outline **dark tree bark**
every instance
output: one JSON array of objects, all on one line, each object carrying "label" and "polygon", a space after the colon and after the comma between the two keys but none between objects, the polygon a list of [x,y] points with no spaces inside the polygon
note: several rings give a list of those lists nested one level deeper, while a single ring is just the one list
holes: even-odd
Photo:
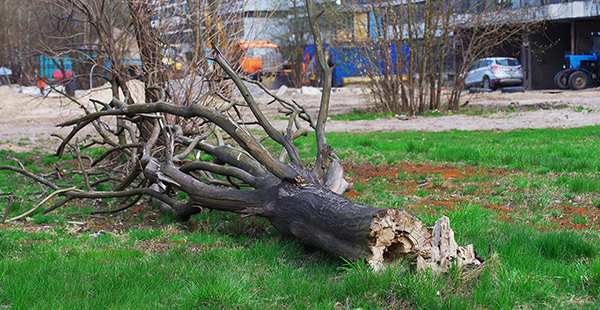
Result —
[{"label": "dark tree bark", "polygon": [[231,189],[208,190],[204,184],[184,173],[176,167],[168,164],[146,173],[152,177],[159,172],[166,176],[183,191],[190,194],[192,204],[212,209],[234,212],[246,215],[266,217],[281,235],[292,235],[302,243],[320,248],[335,255],[354,260],[370,256],[370,251],[368,243],[371,223],[375,214],[386,210],[354,202],[319,185],[312,183],[297,185],[285,181],[273,186],[248,192],[243,190]]}]

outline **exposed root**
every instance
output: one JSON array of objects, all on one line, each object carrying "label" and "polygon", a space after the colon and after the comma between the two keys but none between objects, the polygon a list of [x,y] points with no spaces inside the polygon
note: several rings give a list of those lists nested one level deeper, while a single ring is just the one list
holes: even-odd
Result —
[{"label": "exposed root", "polygon": [[366,260],[376,270],[382,269],[384,261],[389,261],[401,255],[411,254],[417,256],[417,270],[431,269],[437,271],[445,271],[453,264],[460,266],[476,266],[482,263],[476,256],[472,245],[458,246],[454,238],[454,233],[450,227],[448,217],[442,216],[433,227],[425,227],[421,221],[406,211],[389,208],[377,213],[372,221],[369,242],[369,246],[373,255]]}]

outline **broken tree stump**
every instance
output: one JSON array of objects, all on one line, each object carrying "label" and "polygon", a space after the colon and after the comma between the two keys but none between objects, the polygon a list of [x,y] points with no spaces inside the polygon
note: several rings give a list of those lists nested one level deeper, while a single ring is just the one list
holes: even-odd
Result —
[{"label": "broken tree stump", "polygon": [[458,246],[454,238],[454,233],[450,226],[448,217],[444,216],[437,221],[433,227],[425,227],[421,221],[405,210],[385,209],[375,215],[371,224],[371,230],[369,238],[369,244],[372,254],[366,261],[376,270],[382,269],[384,262],[389,261],[401,255],[415,255],[417,262],[417,270],[431,269],[435,271],[445,271],[453,264],[460,266],[476,266],[482,263],[475,252],[472,245]]}]

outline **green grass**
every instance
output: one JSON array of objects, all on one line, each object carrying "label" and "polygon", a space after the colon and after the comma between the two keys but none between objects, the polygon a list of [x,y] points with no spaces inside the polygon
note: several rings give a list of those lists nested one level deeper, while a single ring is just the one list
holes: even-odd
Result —
[{"label": "green grass", "polygon": [[[504,132],[486,131],[469,132],[456,130],[444,132],[391,132],[363,134],[359,133],[328,133],[328,143],[336,149],[338,155],[347,161],[369,162],[377,164],[397,162],[408,158],[414,160],[430,160],[440,162],[462,163],[475,166],[509,168],[541,173],[554,172],[567,172],[596,173],[600,168],[600,153],[596,147],[600,142],[600,126],[565,129],[535,129]],[[305,156],[314,155],[314,135],[295,143],[305,144]]]},{"label": "green grass", "polygon": [[394,117],[393,113],[380,111],[382,109],[376,110],[370,110],[358,109],[354,108],[352,111],[344,114],[330,115],[330,119],[335,120],[345,121],[364,120],[373,120],[385,118],[389,119]]},{"label": "green grass", "polygon": [[[600,204],[598,126],[563,130],[538,130],[423,133],[329,134],[328,140],[346,164],[350,179],[354,182],[353,200],[375,206],[406,208],[430,226],[443,215],[448,216],[459,245],[472,244],[486,262],[483,268],[472,270],[453,269],[443,274],[410,271],[411,257],[395,262],[382,272],[373,273],[360,262],[344,261],[280,235],[265,219],[243,218],[236,214],[205,211],[192,217],[190,222],[177,224],[172,217],[160,217],[152,205],[106,217],[73,216],[72,212],[110,206],[116,202],[109,201],[97,206],[84,201],[69,205],[49,215],[32,214],[30,222],[0,226],[0,307],[14,309],[89,309],[106,308],[129,309],[519,309],[598,309],[600,304],[600,241],[597,232],[600,226],[597,209]],[[47,194],[21,176],[0,171],[0,211],[4,211],[7,193],[32,199],[15,199],[10,217],[26,211]],[[22,165],[41,174],[51,172],[56,161],[52,156],[1,151],[0,164]],[[295,140],[304,156],[315,153],[312,137]],[[376,176],[369,176],[378,166],[384,165]],[[82,226],[67,221],[86,222]]]},{"label": "green grass", "polygon": [[[489,260],[486,267],[476,273],[455,270],[447,274],[418,273],[410,272],[406,262],[398,262],[381,273],[374,273],[356,262],[345,262],[300,245],[293,240],[267,235],[249,239],[241,235],[219,233],[205,227],[190,229],[177,224],[141,230],[135,229],[119,234],[106,233],[93,239],[90,233],[70,234],[68,225],[41,232],[6,229],[0,231],[0,303],[16,309],[27,308],[45,309],[112,308],[143,309],[147,308],[182,309],[198,308],[253,309],[259,308],[278,309],[333,309],[336,304],[349,308],[377,309],[405,305],[426,309],[469,309],[485,306],[492,309],[508,309],[523,306],[542,309],[551,304],[568,308],[579,305],[570,300],[585,300],[583,306],[593,309],[597,304],[600,265],[598,261],[596,239],[575,232],[553,231],[542,232],[527,226],[500,222],[494,219],[491,212],[472,204],[460,210],[444,213],[450,217],[460,243],[473,242],[476,249],[487,249],[491,243],[494,255],[483,252],[482,256]],[[434,221],[439,214],[422,217],[427,221]],[[222,220],[230,215],[212,214]]]}]

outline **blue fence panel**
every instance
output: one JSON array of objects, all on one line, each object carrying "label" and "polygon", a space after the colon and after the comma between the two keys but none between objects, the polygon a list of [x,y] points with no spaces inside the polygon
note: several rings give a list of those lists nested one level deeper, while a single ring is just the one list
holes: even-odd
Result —
[{"label": "blue fence panel", "polygon": [[[326,43],[325,47],[330,56],[329,65],[337,64],[332,73],[332,85],[335,87],[343,86],[345,78],[358,77],[363,77],[367,75],[366,72],[373,72],[372,66],[379,66],[378,72],[383,75],[385,70],[394,71],[390,74],[396,74],[395,64],[396,64],[398,57],[397,49],[395,45],[388,45],[392,67],[386,66],[387,62],[383,62],[381,54],[381,47],[378,45],[373,45],[369,47],[345,45],[335,46]],[[312,60],[315,53],[315,46],[312,44],[305,47],[305,54],[308,54]],[[406,59],[407,63],[409,49],[408,45],[402,44],[400,51],[403,56],[401,59]],[[368,53],[378,53],[375,55]],[[405,70],[402,74],[406,74]]]},{"label": "blue fence panel", "polygon": [[73,65],[71,59],[68,55],[64,55],[52,57],[49,57],[44,55],[40,55],[39,59],[40,63],[40,67],[39,74],[41,77],[49,80],[52,79],[52,74],[56,71],[73,71]]}]

